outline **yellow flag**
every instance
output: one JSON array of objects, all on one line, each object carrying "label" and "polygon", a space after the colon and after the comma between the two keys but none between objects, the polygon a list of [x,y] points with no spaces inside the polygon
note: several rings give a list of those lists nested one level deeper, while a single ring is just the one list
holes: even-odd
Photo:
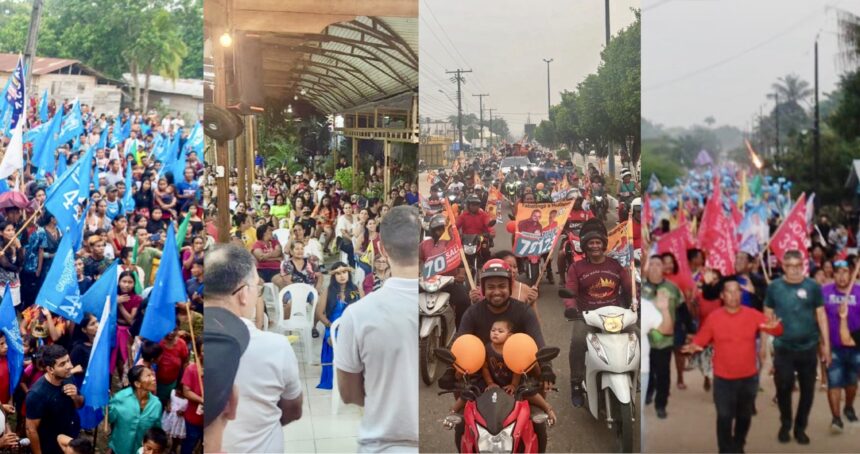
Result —
[{"label": "yellow flag", "polygon": [[740,189],[738,195],[737,205],[738,209],[743,211],[746,203],[751,197],[745,171],[741,170],[741,184]]}]

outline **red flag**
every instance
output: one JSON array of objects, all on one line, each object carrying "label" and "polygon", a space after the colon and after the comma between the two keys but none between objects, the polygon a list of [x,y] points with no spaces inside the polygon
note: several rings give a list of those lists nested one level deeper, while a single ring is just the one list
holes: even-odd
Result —
[{"label": "red flag", "polygon": [[643,232],[643,236],[649,237],[652,223],[652,215],[650,204],[650,196],[646,193],[643,198],[642,215],[642,224],[646,232]]},{"label": "red flag", "polygon": [[769,245],[770,249],[774,252],[777,259],[781,261],[784,254],[790,250],[798,250],[803,254],[805,270],[808,266],[808,251],[806,243],[809,237],[809,233],[806,222],[806,209],[805,194],[801,194],[788,216],[779,227],[771,238]]},{"label": "red flag", "polygon": [[717,270],[724,276],[734,274],[734,268],[733,264],[738,246],[735,230],[734,220],[727,216],[723,208],[721,192],[718,180],[715,180],[713,192],[706,205],[702,222],[699,228],[698,239],[699,247],[706,252],[706,266]]},{"label": "red flag", "polygon": [[657,253],[662,254],[668,252],[673,254],[678,264],[678,275],[680,279],[680,283],[687,289],[691,289],[695,286],[687,258],[687,250],[693,246],[690,241],[689,230],[685,222],[677,228],[661,236],[656,243]]},{"label": "red flag", "polygon": [[434,256],[426,258],[422,266],[422,274],[425,279],[429,278],[435,275],[449,272],[457,268],[461,263],[461,257],[460,252],[462,245],[458,230],[455,225],[456,220],[451,207],[447,199],[443,199],[444,213],[447,218],[447,234],[442,237],[443,239],[450,238],[444,251]]}]

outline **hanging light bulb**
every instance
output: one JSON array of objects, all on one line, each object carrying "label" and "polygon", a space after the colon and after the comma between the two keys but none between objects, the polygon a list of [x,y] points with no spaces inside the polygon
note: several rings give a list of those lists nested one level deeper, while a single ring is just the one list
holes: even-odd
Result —
[{"label": "hanging light bulb", "polygon": [[304,96],[305,94],[306,96],[306,91],[307,93],[306,89],[302,88],[304,89],[301,89],[300,94]]},{"label": "hanging light bulb", "polygon": [[287,109],[287,113],[292,114],[293,111],[292,106],[293,105],[289,104]]},{"label": "hanging light bulb", "polygon": [[232,38],[231,36],[228,32],[224,32],[219,39],[220,44],[224,47],[230,47],[232,43]]},{"label": "hanging light bulb", "polygon": [[294,95],[294,101],[297,101],[298,99],[298,95]]}]

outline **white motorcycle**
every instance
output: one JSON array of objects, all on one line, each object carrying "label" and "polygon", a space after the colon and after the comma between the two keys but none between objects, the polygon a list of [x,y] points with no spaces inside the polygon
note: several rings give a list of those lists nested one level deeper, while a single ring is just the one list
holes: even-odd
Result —
[{"label": "white motorcycle", "polygon": [[[635,396],[640,364],[640,350],[639,339],[636,333],[622,331],[637,324],[638,314],[632,310],[616,306],[605,306],[594,310],[582,312],[585,323],[589,326],[599,329],[600,332],[586,334],[587,351],[585,361],[586,373],[584,387],[588,408],[595,420],[604,418],[609,428],[615,431],[619,452],[633,452],[633,437],[636,412]],[[559,296],[563,298],[574,297],[568,289],[560,289]]]},{"label": "white motorcycle", "polygon": [[428,279],[422,279],[418,282],[422,291],[419,295],[419,342],[420,360],[419,364],[422,381],[429,386],[436,380],[438,363],[434,353],[436,348],[442,347],[447,348],[454,336],[456,331],[455,312],[450,300],[450,293],[441,290],[454,282],[454,277],[448,276],[435,276]]}]

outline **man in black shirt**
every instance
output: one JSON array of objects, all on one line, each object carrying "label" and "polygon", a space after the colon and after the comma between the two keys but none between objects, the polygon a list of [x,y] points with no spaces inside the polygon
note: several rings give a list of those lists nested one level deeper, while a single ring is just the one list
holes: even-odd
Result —
[{"label": "man in black shirt", "polygon": [[317,224],[315,219],[311,217],[311,211],[310,207],[306,206],[302,209],[300,220],[297,222],[303,227],[304,233],[304,238],[316,238],[316,226]]},{"label": "man in black shirt", "polygon": [[45,367],[45,375],[33,385],[26,397],[26,431],[31,443],[31,449],[34,454],[63,454],[56,437],[61,434],[76,438],[81,430],[77,410],[84,404],[84,398],[80,395],[71,377],[72,364],[67,350],[60,345],[47,345],[42,350],[42,360]]}]

